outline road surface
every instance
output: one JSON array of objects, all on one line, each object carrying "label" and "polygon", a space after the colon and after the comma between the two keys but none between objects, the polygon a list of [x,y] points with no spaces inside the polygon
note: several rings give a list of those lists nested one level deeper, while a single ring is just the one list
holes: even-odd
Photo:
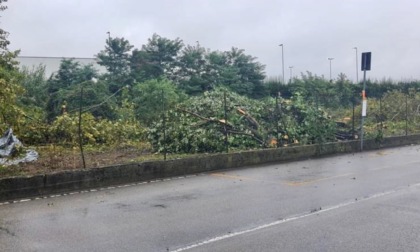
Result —
[{"label": "road surface", "polygon": [[0,203],[0,251],[217,251],[418,251],[420,247],[420,146],[409,146],[400,148],[388,149],[287,163],[275,164],[189,176],[145,183],[131,184],[51,196],[43,198]]}]

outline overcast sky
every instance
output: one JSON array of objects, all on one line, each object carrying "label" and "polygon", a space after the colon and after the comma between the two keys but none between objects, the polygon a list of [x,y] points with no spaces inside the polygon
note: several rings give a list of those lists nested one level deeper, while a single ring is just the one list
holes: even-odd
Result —
[{"label": "overcast sky", "polygon": [[[290,78],[289,66],[293,66],[293,76],[308,71],[329,78],[330,71],[328,58],[332,58],[332,74],[334,78],[340,73],[345,73],[351,81],[356,79],[356,51],[354,47],[358,48],[359,55],[366,51],[372,51],[372,70],[367,73],[368,77],[374,79],[392,78],[396,81],[420,78],[420,0],[258,0],[130,0],[9,0],[8,7],[0,19],[1,27],[10,33],[11,49],[21,49],[21,56],[92,57],[104,48],[108,30],[115,37],[124,37],[137,48],[146,43],[153,33],[172,39],[179,37],[186,44],[195,44],[197,40],[205,48],[223,51],[235,47],[245,49],[246,53],[256,57],[258,61],[265,65],[267,76],[278,77],[282,74],[281,51],[279,44],[284,44],[285,78]],[[359,79],[363,78],[360,71]]]}]

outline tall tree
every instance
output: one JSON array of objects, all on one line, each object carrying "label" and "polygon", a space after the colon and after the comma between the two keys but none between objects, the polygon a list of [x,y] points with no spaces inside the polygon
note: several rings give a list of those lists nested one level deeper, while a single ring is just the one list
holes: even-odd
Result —
[{"label": "tall tree", "polygon": [[224,74],[226,74],[226,80],[229,87],[234,91],[241,94],[256,98],[266,95],[264,89],[263,80],[265,79],[265,75],[264,70],[265,66],[256,61],[256,58],[245,54],[243,49],[239,49],[234,47],[229,51],[225,52],[227,59],[227,66],[225,69]]},{"label": "tall tree", "polygon": [[208,91],[213,89],[215,84],[215,77],[217,76],[212,76],[212,69],[207,59],[208,51],[207,51],[197,43],[195,46],[188,45],[183,49],[179,58],[179,68],[177,73],[179,86],[183,89],[189,94],[193,94],[193,95],[202,93],[204,91]]},{"label": "tall tree", "polygon": [[203,49],[197,42],[197,46],[186,46],[179,57],[178,75],[180,76],[179,82],[181,87],[189,94],[196,94],[213,89],[217,86],[225,86],[239,94],[255,98],[265,96],[267,92],[263,82],[265,77],[263,65],[256,61],[256,58],[245,54],[243,49],[233,48],[229,51],[222,52],[218,51],[211,51]]},{"label": "tall tree", "polygon": [[[0,29],[0,48],[3,50],[7,50],[7,47],[10,43],[7,38],[8,34],[8,32],[7,32],[1,28]],[[4,5],[5,2],[7,2],[7,0],[0,0],[0,11],[3,11],[7,9],[7,6]]]},{"label": "tall tree", "polygon": [[129,42],[129,41],[123,38],[115,38],[109,37],[106,42],[105,50],[100,51],[96,56],[98,64],[103,66],[107,69],[108,73],[106,77],[109,83],[109,87],[111,92],[113,93],[130,83],[130,57],[131,57],[130,53],[133,47]]},{"label": "tall tree", "polygon": [[[84,100],[83,107],[88,108],[93,108],[90,111],[94,116],[110,118],[114,117],[112,106],[116,104],[114,100],[108,98],[110,95],[107,85],[104,81],[99,81],[96,83],[91,80],[98,77],[97,70],[91,65],[81,65],[72,59],[62,59],[58,72],[51,77],[47,82],[49,97],[46,107],[48,120],[51,121],[57,116],[64,112],[64,105],[67,112],[75,111],[79,106],[79,101],[81,85],[84,87]],[[95,106],[100,104],[100,106]]]},{"label": "tall tree", "polygon": [[154,33],[152,37],[148,39],[148,43],[142,46],[141,50],[137,49],[133,51],[131,61],[131,69],[134,77],[137,82],[142,82],[146,80],[154,79],[165,76],[173,81],[176,78],[175,73],[177,64],[177,57],[184,43],[178,38],[172,40],[160,36]]},{"label": "tall tree", "polygon": [[[7,37],[9,33],[1,28],[0,29],[0,127],[3,128],[6,126],[19,126],[19,122],[22,117],[23,113],[17,102],[17,98],[22,94],[24,90],[19,84],[23,76],[19,72],[17,67],[18,63],[15,59],[19,52],[20,51],[9,51],[8,46],[10,42]],[[4,4],[8,0],[0,0],[0,13],[8,8]]]},{"label": "tall tree", "polygon": [[41,64],[36,67],[29,68],[24,66],[21,71],[22,75],[23,75],[23,79],[21,83],[23,88],[25,89],[25,93],[19,99],[21,104],[27,107],[36,107],[44,109],[48,99],[48,95],[47,88],[48,90],[47,81],[45,77],[45,73],[46,65]]}]

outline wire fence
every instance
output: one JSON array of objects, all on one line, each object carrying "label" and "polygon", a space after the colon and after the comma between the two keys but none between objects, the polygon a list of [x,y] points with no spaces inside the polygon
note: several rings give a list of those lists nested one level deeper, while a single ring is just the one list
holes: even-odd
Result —
[{"label": "wire fence", "polygon": [[[170,104],[164,91],[160,91],[155,101],[161,103],[153,113],[157,115],[154,122],[140,130],[133,126],[138,133],[132,133],[133,129],[117,126],[118,130],[106,134],[114,134],[117,144],[105,149],[105,141],[95,136],[91,128],[99,130],[95,120],[85,116],[86,110],[82,107],[84,97],[81,89],[79,110],[74,113],[76,119],[67,123],[61,132],[62,136],[71,135],[75,142],[64,142],[57,138],[46,139],[45,143],[37,147],[40,152],[46,169],[72,169],[96,167],[131,162],[138,162],[148,160],[164,160],[182,157],[194,154],[230,152],[244,150],[270,148],[287,148],[291,146],[306,144],[320,144],[332,141],[343,141],[360,140],[362,112],[361,99],[356,93],[350,104],[337,104],[337,98],[326,95],[315,95],[310,99],[304,99],[301,105],[298,101],[284,99],[279,96],[260,103],[260,101],[241,100],[225,90],[222,95],[207,98],[214,103],[212,108],[202,104],[187,109],[179,104]],[[368,99],[367,114],[364,121],[364,139],[373,139],[380,142],[384,137],[395,136],[407,136],[420,133],[420,94],[415,89],[405,93],[395,91],[387,93],[381,97]],[[133,144],[126,144],[130,137]],[[88,137],[94,138],[93,143]],[[324,134],[330,134],[328,138]]]}]

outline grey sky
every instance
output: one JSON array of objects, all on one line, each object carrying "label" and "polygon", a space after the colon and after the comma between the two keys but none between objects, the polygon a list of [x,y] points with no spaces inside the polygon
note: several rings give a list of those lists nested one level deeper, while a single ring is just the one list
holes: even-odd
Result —
[{"label": "grey sky", "polygon": [[[374,79],[391,78],[397,81],[415,79],[420,79],[420,0],[414,0],[276,0],[155,0],[151,1],[123,0],[116,1],[106,0],[8,0],[8,8],[0,19],[2,28],[10,32],[11,49],[21,49],[21,55],[28,56],[92,57],[104,48],[107,30],[114,36],[127,38],[137,49],[146,43],[153,33],[172,39],[179,37],[187,44],[194,44],[197,40],[203,46],[212,50],[229,50],[232,46],[244,49],[247,54],[257,57],[259,62],[265,65],[267,76],[278,77],[282,73],[280,44],[284,43],[285,77],[289,78],[289,66],[294,66],[293,75],[308,71],[329,78],[329,57],[335,58],[332,62],[332,73],[334,78],[341,72],[346,74],[351,80],[356,80],[356,57],[354,47],[358,47],[360,62],[360,53],[364,51],[372,51],[372,71],[368,72],[368,77]],[[361,80],[362,73],[358,72]]]}]

